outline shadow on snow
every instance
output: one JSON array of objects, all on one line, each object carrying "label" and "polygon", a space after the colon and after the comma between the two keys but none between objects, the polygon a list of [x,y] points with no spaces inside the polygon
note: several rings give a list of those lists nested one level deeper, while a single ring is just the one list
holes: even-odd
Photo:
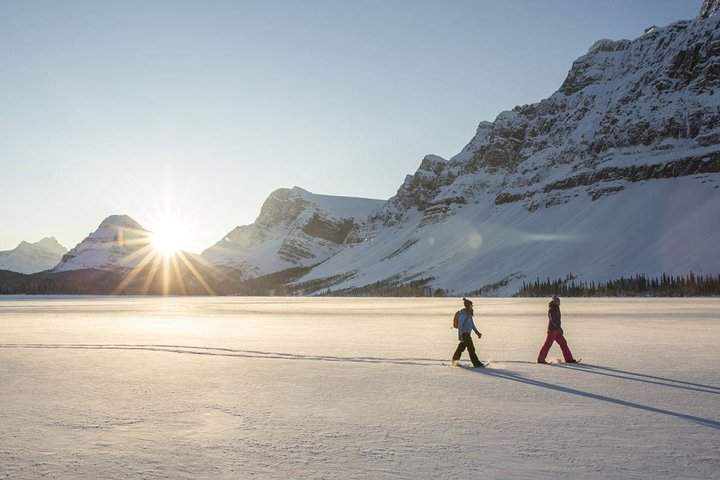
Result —
[{"label": "shadow on snow", "polygon": [[590,373],[623,379],[663,386],[673,387],[706,393],[720,394],[720,387],[655,376],[626,371],[618,369],[591,364],[583,363],[576,365],[562,365],[560,366],[573,368],[577,367],[578,370]]},{"label": "shadow on snow", "polygon": [[713,420],[650,406],[593,393],[588,392],[543,381],[531,379],[509,371],[501,371],[489,369],[472,369],[473,372],[497,378],[516,382],[528,385],[601,401],[613,404],[645,411],[669,416],[692,422],[704,426],[720,429],[720,422]]},{"label": "shadow on snow", "polygon": [[301,360],[335,362],[374,363],[427,366],[438,365],[444,360],[425,358],[392,358],[370,357],[344,357],[320,355],[310,355],[245,350],[178,345],[144,345],[122,344],[0,344],[0,348],[13,349],[65,349],[88,350],[121,350],[162,352],[182,354],[263,359],[288,360]]},{"label": "shadow on snow", "polygon": [[[617,369],[588,363],[584,362],[576,364],[567,364],[563,362],[551,362],[550,365],[581,371],[598,375],[633,381],[666,387],[669,387],[711,394],[720,394],[720,387],[709,385],[644,374]],[[535,364],[535,362],[523,361],[501,361],[502,363],[519,364]]]},{"label": "shadow on snow", "polygon": [[[372,363],[425,366],[440,366],[443,360],[426,358],[339,357],[335,356],[293,354],[286,353],[176,345],[91,344],[0,344],[0,348],[11,349],[55,349],[147,351],[197,355],[265,359],[322,361],[331,362]],[[490,369],[473,369],[472,372],[496,378],[547,389],[644,411],[666,415],[720,430],[720,422],[712,420],[628,401],[528,378],[513,372],[488,368]],[[698,392],[715,394],[720,393],[720,388],[711,386],[631,372],[588,364],[579,365],[563,365],[563,367],[583,372],[668,387],[680,388]],[[517,361],[506,361],[502,363],[532,363]]]}]

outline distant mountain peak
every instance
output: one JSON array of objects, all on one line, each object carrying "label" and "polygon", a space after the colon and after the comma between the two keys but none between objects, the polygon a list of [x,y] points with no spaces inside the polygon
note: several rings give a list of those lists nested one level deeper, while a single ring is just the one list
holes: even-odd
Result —
[{"label": "distant mountain peak", "polygon": [[310,194],[312,193],[303,188],[298,186],[293,186],[291,190],[292,192],[300,194]]},{"label": "distant mountain peak", "polygon": [[62,257],[61,262],[55,267],[54,271],[63,271],[89,269],[97,269],[120,270],[134,267],[143,257],[135,253],[140,250],[147,249],[149,244],[149,232],[128,215],[111,215],[101,222],[98,228],[90,234],[79,244]]},{"label": "distant mountain peak", "polygon": [[53,237],[46,237],[39,241],[34,243],[25,241],[21,241],[15,249],[8,251],[0,252],[0,269],[29,274],[51,269],[60,262],[61,258],[68,250]]},{"label": "distant mountain peak", "polygon": [[127,215],[111,215],[101,222],[99,228],[106,228],[121,227],[135,229],[140,230],[144,230],[141,225],[129,216]]},{"label": "distant mountain peak", "polygon": [[60,244],[58,240],[54,237],[46,237],[33,244],[39,247],[49,251],[61,252],[61,254],[67,253],[67,248]]},{"label": "distant mountain peak", "polygon": [[205,250],[201,255],[211,263],[241,269],[245,277],[252,277],[293,267],[304,267],[320,263],[336,253],[349,241],[351,230],[366,220],[371,211],[381,206],[385,201],[359,198],[316,194],[296,186],[290,189],[283,187],[272,192],[263,204],[260,214],[253,224],[237,227],[213,246]]}]

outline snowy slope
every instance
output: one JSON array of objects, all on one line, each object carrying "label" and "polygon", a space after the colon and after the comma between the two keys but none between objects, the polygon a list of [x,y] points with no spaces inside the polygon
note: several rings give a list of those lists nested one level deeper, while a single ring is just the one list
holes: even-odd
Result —
[{"label": "snowy slope", "polygon": [[68,250],[63,246],[53,237],[47,237],[35,243],[21,242],[14,250],[4,251],[0,252],[0,269],[29,274],[51,269],[60,261],[62,257]]},{"label": "snowy slope", "polygon": [[63,256],[61,261],[52,271],[57,272],[88,269],[121,270],[131,268],[137,265],[150,250],[150,232],[142,228],[137,222],[127,215],[112,215],[105,219],[94,232],[90,234],[80,243]]},{"label": "snowy slope", "polygon": [[[484,294],[507,295],[514,293],[524,280],[563,278],[572,272],[581,281],[603,281],[641,273],[659,276],[662,272],[675,273],[716,273],[720,268],[715,253],[720,240],[720,222],[714,222],[720,203],[716,199],[720,182],[716,179],[702,183],[689,179],[676,179],[631,186],[622,194],[603,197],[595,201],[579,193],[577,199],[570,203],[540,209],[530,214],[518,203],[503,206],[477,205],[461,209],[440,223],[423,226],[420,213],[396,228],[381,230],[371,242],[351,246],[315,269],[302,280],[308,280],[346,274],[352,278],[332,285],[333,290],[365,285],[392,278],[404,281],[432,278],[430,285],[458,294],[482,290]],[[495,288],[489,287],[497,282],[506,283]]]},{"label": "snowy slope", "polygon": [[247,278],[298,266],[308,266],[317,264],[336,254],[346,244],[354,241],[351,232],[375,209],[385,203],[380,200],[331,196],[314,194],[297,187],[290,189],[280,189],[272,193],[265,202],[257,219],[253,224],[237,227],[216,244],[203,252],[201,256],[211,263],[240,269]]},{"label": "snowy slope", "polygon": [[512,294],[523,281],[577,275],[580,281],[603,281],[640,273],[649,275],[698,273],[717,274],[720,268],[716,245],[720,243],[720,82],[720,16],[716,15],[650,30],[636,40],[597,41],[582,58],[576,60],[561,88],[548,99],[501,113],[494,122],[482,122],[470,143],[449,161],[430,154],[384,206],[355,236],[373,241],[351,245],[306,275],[300,282],[335,277],[341,280],[327,285],[334,290],[361,286],[384,280],[430,279],[429,286],[461,294],[483,288],[486,294]]}]

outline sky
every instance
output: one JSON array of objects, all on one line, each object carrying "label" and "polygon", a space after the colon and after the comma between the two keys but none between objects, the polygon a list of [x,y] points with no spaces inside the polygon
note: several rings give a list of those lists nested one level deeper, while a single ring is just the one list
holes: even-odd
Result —
[{"label": "sky", "polygon": [[35,242],[52,235],[69,250],[112,214],[127,214],[152,231],[164,223],[183,224],[183,248],[198,253],[218,241],[236,226],[254,222],[267,195],[276,189],[297,186],[318,194],[388,199],[428,153],[450,158],[467,145],[480,121],[492,121],[500,112],[547,98],[558,89],[571,66],[597,39],[635,39],[650,25],[662,26],[698,15],[701,0],[456,0],[446,1],[404,0],[112,1],[0,0],[0,250],[11,250],[21,241]]}]

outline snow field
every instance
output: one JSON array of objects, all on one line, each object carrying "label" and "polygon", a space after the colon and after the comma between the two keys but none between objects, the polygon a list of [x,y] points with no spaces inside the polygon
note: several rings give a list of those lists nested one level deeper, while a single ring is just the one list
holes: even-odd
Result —
[{"label": "snow field", "polygon": [[[482,339],[475,342],[481,359],[493,361],[488,369],[474,370],[443,366],[456,347],[456,331],[449,329],[452,315],[462,305],[458,299],[234,298],[63,298],[5,297],[0,302],[0,478],[145,478],[150,479],[215,478],[294,478],[327,479],[428,478],[604,479],[713,478],[720,469],[720,374],[716,371],[720,355],[720,299],[611,300],[562,299],[563,324],[572,352],[584,362],[579,365],[538,365],[534,363],[546,326],[546,299],[476,299],[475,308]],[[559,358],[559,349],[554,345],[549,358]]]}]

